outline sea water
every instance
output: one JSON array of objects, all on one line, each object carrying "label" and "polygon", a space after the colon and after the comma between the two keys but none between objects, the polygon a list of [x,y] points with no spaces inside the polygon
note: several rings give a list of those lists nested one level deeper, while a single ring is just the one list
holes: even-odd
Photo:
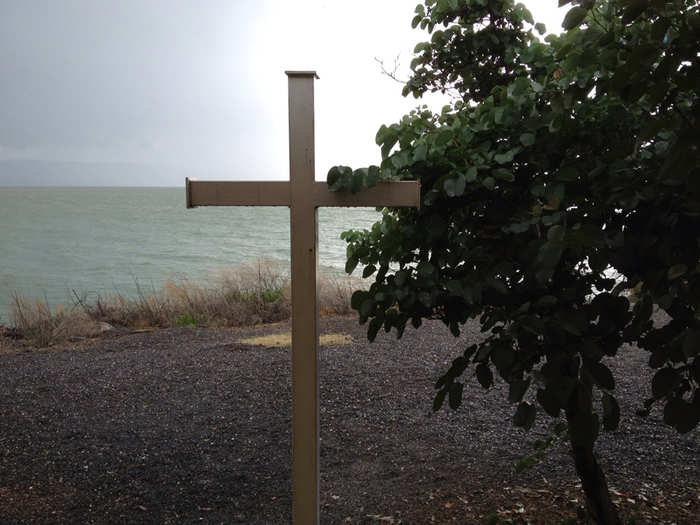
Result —
[{"label": "sea water", "polygon": [[[129,297],[159,289],[170,279],[187,278],[198,284],[224,270],[263,259],[281,262],[288,267],[290,252],[289,209],[282,207],[206,207],[186,210],[184,188],[0,188],[0,323],[8,323],[11,295],[16,293],[31,299],[46,299],[51,306],[72,304],[74,292],[89,299],[119,294]],[[320,208],[319,213],[319,264],[328,271],[341,272],[345,264],[346,245],[339,237],[344,230],[368,228],[380,217],[374,208]]]}]

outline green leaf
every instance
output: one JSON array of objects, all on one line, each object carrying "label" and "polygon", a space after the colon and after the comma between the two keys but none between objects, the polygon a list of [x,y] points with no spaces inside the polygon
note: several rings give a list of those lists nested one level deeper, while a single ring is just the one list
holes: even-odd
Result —
[{"label": "green leaf", "polygon": [[439,196],[439,191],[434,188],[433,188],[426,193],[422,203],[426,206],[431,206],[435,203]]},{"label": "green leaf", "polygon": [[329,171],[327,177],[327,182],[330,187],[331,191],[336,191],[341,190],[345,187],[346,179],[352,175],[352,169],[346,166],[333,166]]},{"label": "green leaf", "polygon": [[380,181],[380,172],[378,166],[370,166],[367,174],[365,178],[365,187],[370,188],[376,186]]},{"label": "green leaf", "polygon": [[515,155],[521,151],[521,148],[517,147],[518,148],[513,148],[505,152],[496,154],[493,159],[500,164],[505,164],[509,163],[513,161]]},{"label": "green leaf", "polygon": [[550,227],[547,232],[547,240],[551,242],[560,242],[564,240],[565,234],[565,228],[561,225],[556,225]]},{"label": "green leaf", "polygon": [[499,344],[492,349],[490,356],[492,361],[501,375],[510,369],[515,360],[515,352],[511,345]]},{"label": "green leaf", "polygon": [[435,139],[435,146],[444,146],[453,139],[454,135],[453,131],[450,129],[443,129],[438,134]]},{"label": "green leaf", "polygon": [[450,294],[454,296],[461,297],[464,293],[460,282],[456,280],[451,280],[446,283],[446,287]]},{"label": "green leaf", "polygon": [[558,417],[561,409],[560,399],[556,395],[551,389],[538,389],[536,398],[538,402],[549,416],[554,417]]},{"label": "green leaf", "polygon": [[522,427],[527,431],[531,429],[534,423],[536,416],[536,406],[526,402],[521,402],[519,405],[513,418],[513,424],[518,427]]},{"label": "green leaf", "polygon": [[451,384],[449,391],[449,405],[454,411],[461,405],[462,401],[463,388],[463,384],[459,382],[455,382]]},{"label": "green leaf", "polygon": [[381,146],[382,159],[386,159],[389,155],[392,149],[399,139],[399,136],[397,130],[392,128],[387,128],[386,126],[382,126],[377,134],[376,143]]},{"label": "green leaf", "polygon": [[482,344],[479,348],[473,360],[475,362],[482,362],[486,363],[490,354],[492,350],[492,346],[488,344]]},{"label": "green leaf", "polygon": [[603,350],[594,341],[588,340],[584,340],[581,345],[581,354],[588,360],[597,361],[601,359],[604,355]]},{"label": "green leaf", "polygon": [[437,412],[442,406],[444,402],[444,400],[447,394],[447,390],[443,389],[444,390],[441,390],[437,393],[433,403],[433,411]]},{"label": "green leaf", "polygon": [[573,167],[569,166],[561,169],[557,175],[556,179],[563,182],[569,182],[577,180],[579,176],[578,170]]},{"label": "green leaf", "polygon": [[373,265],[369,265],[365,267],[363,271],[362,278],[367,278],[373,274],[374,274],[376,270],[376,266]]},{"label": "green leaf", "polygon": [[374,300],[370,298],[366,298],[360,305],[359,312],[361,316],[366,318],[373,310],[375,305]]},{"label": "green leaf", "polygon": [[381,327],[383,323],[382,319],[378,317],[374,317],[370,322],[368,327],[367,336],[369,342],[373,342],[375,339],[377,334]]},{"label": "green leaf", "polygon": [[570,30],[579,26],[584,20],[588,13],[588,9],[580,6],[576,6],[569,10],[565,16],[561,26],[565,29]]},{"label": "green leaf", "polygon": [[693,401],[689,402],[680,397],[676,397],[669,401],[664,408],[664,423],[670,425],[682,434],[689,432],[700,424],[700,396],[696,395]]},{"label": "green leaf", "polygon": [[502,168],[498,168],[492,171],[494,177],[499,180],[503,180],[509,182],[514,182],[515,178],[514,174],[510,171]]},{"label": "green leaf", "polygon": [[427,277],[432,275],[435,271],[435,266],[430,263],[426,261],[422,261],[424,262],[419,263],[417,267],[417,271],[420,277]]},{"label": "green leaf", "polygon": [[683,275],[687,272],[688,268],[685,264],[677,264],[668,269],[668,280],[674,280]]},{"label": "green leaf", "polygon": [[509,387],[509,401],[512,403],[520,402],[529,388],[531,381],[530,377],[525,380],[515,380],[510,382]]},{"label": "green leaf", "polygon": [[[421,304],[427,308],[432,308],[433,304],[431,294],[427,292],[421,292],[418,294],[418,298]],[[414,320],[417,319],[414,316]]]},{"label": "green leaf", "polygon": [[428,149],[426,144],[422,143],[415,147],[413,159],[415,162],[425,161],[427,157],[427,151]]},{"label": "green leaf", "polygon": [[350,186],[351,193],[355,194],[361,191],[364,185],[364,180],[367,170],[365,169],[358,169],[353,172],[352,175]]},{"label": "green leaf", "polygon": [[503,123],[502,122],[505,110],[503,107],[496,107],[494,111],[494,122],[497,124]]},{"label": "green leaf", "polygon": [[479,363],[476,368],[476,376],[479,382],[483,388],[488,389],[493,383],[493,375],[488,365],[484,363]]},{"label": "green leaf", "polygon": [[501,164],[505,164],[513,161],[513,155],[508,152],[504,152],[506,153],[499,153],[494,156],[494,160],[498,163]]},{"label": "green leaf", "polygon": [[[697,356],[700,349],[700,331],[693,331],[689,330],[686,334],[684,339],[682,348],[684,356],[689,360]],[[695,362],[697,370],[700,370],[700,359]]]},{"label": "green leaf", "polygon": [[696,428],[700,420],[700,397],[696,396],[695,400],[691,403],[686,401],[680,397],[676,397],[666,404],[664,411],[664,422],[674,427],[680,433],[686,433]]},{"label": "green leaf", "polygon": [[597,385],[601,388],[608,390],[613,390],[615,386],[615,382],[612,373],[607,366],[599,362],[587,362],[588,368]]},{"label": "green leaf", "polygon": [[666,34],[671,24],[671,20],[667,18],[661,18],[652,24],[651,34],[652,38],[657,41],[662,41]]},{"label": "green leaf", "polygon": [[466,171],[465,176],[465,180],[470,183],[475,181],[476,180],[478,171],[476,167],[472,166]]},{"label": "green leaf", "polygon": [[660,398],[665,396],[671,392],[680,382],[681,378],[677,371],[673,368],[667,367],[659,369],[652,379],[652,392],[655,398]]},{"label": "green leaf", "polygon": [[603,425],[605,430],[612,431],[616,430],[618,428],[620,417],[620,408],[615,398],[611,395],[607,393],[603,393],[602,399],[603,411]]},{"label": "green leaf", "polygon": [[337,166],[333,166],[329,171],[327,175],[327,184],[332,187],[335,185],[340,177],[340,168]]},{"label": "green leaf", "polygon": [[352,256],[347,259],[345,267],[345,272],[348,274],[352,274],[352,273],[357,266],[359,262],[359,258],[355,256]]},{"label": "green leaf", "polygon": [[566,188],[565,188],[564,184],[559,183],[548,186],[545,192],[545,196],[547,200],[547,203],[550,209],[554,210],[558,210],[564,197]]},{"label": "green leaf", "polygon": [[548,309],[554,307],[558,303],[558,299],[554,296],[550,295],[545,295],[538,300],[534,306],[538,309]]},{"label": "green leaf", "polygon": [[352,294],[351,299],[351,307],[355,310],[359,310],[362,303],[369,295],[367,291],[361,290],[357,290]]},{"label": "green leaf", "polygon": [[446,194],[450,197],[462,196],[464,193],[466,185],[466,181],[464,176],[460,173],[455,177],[450,178],[446,180],[443,186]]},{"label": "green leaf", "polygon": [[541,247],[538,254],[538,259],[541,263],[538,274],[540,280],[545,281],[551,277],[554,268],[558,265],[563,253],[563,243],[559,242],[546,242]]},{"label": "green leaf", "polygon": [[541,23],[536,23],[534,27],[540,35],[544,35],[542,34],[546,33],[546,28],[545,24]]},{"label": "green leaf", "polygon": [[[431,44],[428,42],[421,42],[415,45],[413,52],[416,54],[420,53],[424,51],[432,49],[431,48]],[[385,129],[387,128],[383,125],[380,129],[381,132],[383,128]],[[379,142],[379,138],[377,138],[377,143],[379,144],[382,142]]]},{"label": "green leaf", "polygon": [[628,24],[632,22],[642,14],[646,8],[646,2],[642,0],[638,0],[631,2],[631,5],[624,12],[622,19],[622,24]]},{"label": "green leaf", "polygon": [[395,275],[395,282],[396,286],[401,287],[403,287],[406,283],[409,277],[409,272],[406,270],[399,270]]},{"label": "green leaf", "polygon": [[527,147],[532,146],[535,142],[535,135],[532,133],[524,133],[520,135],[520,141],[523,146]]}]

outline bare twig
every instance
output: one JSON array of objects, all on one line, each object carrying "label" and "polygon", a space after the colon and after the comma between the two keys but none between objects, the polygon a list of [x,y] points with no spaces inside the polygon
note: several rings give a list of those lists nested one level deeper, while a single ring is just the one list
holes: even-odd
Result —
[{"label": "bare twig", "polygon": [[400,84],[405,85],[408,81],[403,80],[398,77],[398,69],[400,65],[400,54],[394,59],[393,70],[388,70],[385,65],[383,60],[376,57],[373,59],[380,65],[382,73]]}]

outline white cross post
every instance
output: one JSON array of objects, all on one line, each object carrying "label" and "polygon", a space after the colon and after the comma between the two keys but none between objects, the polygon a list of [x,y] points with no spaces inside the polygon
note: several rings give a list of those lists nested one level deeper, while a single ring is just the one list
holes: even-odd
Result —
[{"label": "white cross post", "polygon": [[289,206],[291,213],[292,358],[292,520],[295,525],[315,525],[319,523],[319,371],[318,354],[319,338],[317,270],[318,257],[317,210],[320,206],[351,207],[420,206],[420,187],[418,182],[409,181],[381,183],[358,194],[331,191],[325,182],[315,182],[314,151],[314,79],[319,77],[312,71],[287,71],[289,86],[290,180],[257,182],[235,181],[197,181],[186,179],[186,200],[188,209],[199,206]]}]

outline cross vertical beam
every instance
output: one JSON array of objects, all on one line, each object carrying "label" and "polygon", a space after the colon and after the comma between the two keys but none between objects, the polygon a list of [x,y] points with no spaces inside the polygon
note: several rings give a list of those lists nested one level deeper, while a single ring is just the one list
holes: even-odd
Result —
[{"label": "cross vertical beam", "polygon": [[295,73],[287,72],[289,85],[289,113],[291,254],[292,322],[292,503],[293,524],[319,524],[319,377],[318,342],[319,338],[318,317],[318,289],[316,273],[318,260],[317,209],[314,200],[315,166],[314,145],[314,96],[313,92],[315,73]]},{"label": "cross vertical beam", "polygon": [[292,339],[292,512],[294,525],[319,525],[319,370],[318,349],[319,345],[317,269],[318,256],[317,211],[318,206],[342,207],[365,206],[377,207],[420,206],[420,184],[416,181],[386,182],[357,194],[334,192],[324,182],[315,182],[314,165],[314,102],[313,91],[315,72],[288,72],[289,99],[290,181],[185,181],[187,209],[202,206],[289,206],[291,222]]}]

